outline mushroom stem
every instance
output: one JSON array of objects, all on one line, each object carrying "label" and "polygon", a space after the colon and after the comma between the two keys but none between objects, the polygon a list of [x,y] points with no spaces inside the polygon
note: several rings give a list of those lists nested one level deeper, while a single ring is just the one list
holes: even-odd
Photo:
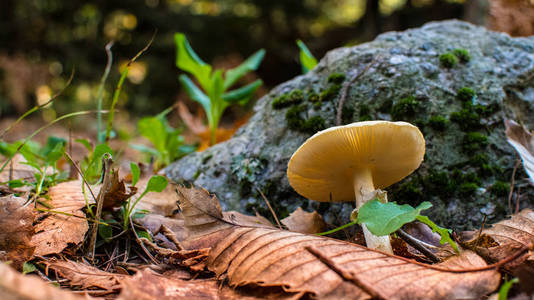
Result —
[{"label": "mushroom stem", "polygon": [[[376,195],[376,191],[373,183],[371,170],[366,168],[358,171],[355,174],[353,182],[354,182],[354,187],[356,203],[356,209],[358,209],[365,203],[370,200],[374,199]],[[390,242],[389,235],[383,236],[377,236],[372,234],[367,228],[365,224],[362,224],[363,232],[365,237],[366,243],[368,248],[379,250],[388,253],[393,254],[392,248]]]}]

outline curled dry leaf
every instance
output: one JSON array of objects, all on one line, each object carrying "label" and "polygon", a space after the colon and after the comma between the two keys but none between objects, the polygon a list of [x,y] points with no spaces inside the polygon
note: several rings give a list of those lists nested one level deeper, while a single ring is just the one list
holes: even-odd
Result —
[{"label": "curled dry leaf", "polygon": [[[133,276],[122,280],[122,290],[118,300],[136,299],[141,300],[147,300],[184,299],[193,300],[200,299],[213,300],[224,299],[228,300],[237,299],[265,299],[267,295],[260,295],[256,297],[244,293],[227,287],[227,286],[220,288],[217,280],[213,279],[181,280],[181,279],[168,277],[156,274],[149,270],[144,269]],[[277,299],[283,299],[283,294],[275,294]]]},{"label": "curled dry leaf", "polygon": [[53,259],[44,263],[61,277],[68,280],[71,286],[78,286],[82,289],[95,288],[99,288],[108,291],[118,290],[120,287],[120,280],[126,276],[119,274],[106,272],[88,264],[76,262],[68,260],[57,260]]},{"label": "curled dry leaf", "polygon": [[4,197],[0,197],[0,260],[5,261],[11,261],[13,266],[20,270],[24,262],[28,260],[32,257],[35,247],[31,242],[34,231],[33,223],[35,215],[32,206],[23,207],[25,200],[21,198],[11,195]]},{"label": "curled dry leaf", "polygon": [[[71,181],[69,182],[61,183],[50,188],[48,194],[50,200],[46,203],[51,207],[38,206],[44,210],[49,210],[52,212],[43,212],[39,218],[41,220],[35,227],[36,234],[33,237],[32,242],[36,246],[35,255],[44,255],[58,253],[65,249],[70,244],[78,244],[84,240],[84,236],[88,229],[88,222],[85,215],[81,209],[86,206],[84,197],[82,193],[82,181]],[[88,192],[89,200],[93,200]]]},{"label": "curled dry leaf", "polygon": [[305,211],[300,207],[299,207],[287,217],[281,220],[281,223],[285,225],[290,231],[311,234],[324,232],[326,229],[326,224],[323,219],[321,215],[314,211],[310,213]]},{"label": "curled dry leaf", "polygon": [[19,300],[48,300],[52,299],[73,300],[93,299],[87,296],[85,297],[79,296],[67,291],[62,290],[32,275],[23,275],[12,269],[4,263],[0,263],[0,299]]},{"label": "curled dry leaf", "polygon": [[514,147],[519,154],[522,160],[523,164],[525,170],[529,176],[532,184],[534,181],[534,139],[533,135],[529,131],[519,124],[512,120],[505,119],[506,134],[508,142]]},{"label": "curled dry leaf", "polygon": [[127,187],[125,183],[124,179],[119,179],[119,170],[114,170],[111,180],[111,186],[109,190],[104,194],[104,198],[103,209],[108,210],[122,206],[126,200],[127,200],[138,191],[136,187]]},{"label": "curled dry leaf", "polygon": [[[528,246],[534,242],[534,211],[527,209],[523,209],[520,213],[513,215],[511,219],[501,221],[495,224],[490,228],[482,230],[480,236],[476,236],[473,240],[467,242],[466,245],[475,251],[480,255],[490,261],[498,261],[508,257],[520,249]],[[508,269],[514,269],[520,265],[527,263],[534,267],[534,255],[530,255],[526,254],[510,263],[504,266]]]},{"label": "curled dry leaf", "polygon": [[186,230],[184,224],[184,220],[180,219],[165,217],[161,215],[152,214],[148,214],[142,218],[136,219],[135,222],[141,225],[150,232],[153,237],[153,240],[163,247],[176,250],[176,246],[163,235],[160,231],[161,226],[165,226],[170,229],[178,240],[184,240],[186,237]]},{"label": "curled dry leaf", "polygon": [[357,276],[358,281],[367,286],[371,286],[380,297],[388,299],[434,299],[479,298],[498,288],[500,275],[494,270],[457,273],[443,269],[466,269],[486,266],[484,260],[473,253],[467,251],[461,256],[435,266],[431,266],[368,249],[362,246],[328,238],[279,230],[262,226],[243,226],[231,223],[222,219],[222,213],[217,198],[202,190],[178,187],[179,201],[190,236],[183,244],[186,248],[193,249],[197,247],[211,248],[206,266],[218,276],[226,275],[230,286],[235,287],[246,286],[281,287],[287,292],[311,294],[321,298],[341,299],[349,297],[355,299],[367,299],[371,296],[360,286],[345,279],[308,251],[306,247],[313,247],[331,259],[340,268]]}]

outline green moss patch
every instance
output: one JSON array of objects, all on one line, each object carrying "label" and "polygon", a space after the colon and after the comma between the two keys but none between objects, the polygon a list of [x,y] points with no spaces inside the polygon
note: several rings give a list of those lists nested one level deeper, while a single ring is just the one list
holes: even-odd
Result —
[{"label": "green moss patch", "polygon": [[392,117],[392,119],[397,121],[400,120],[411,120],[416,115],[417,111],[420,106],[420,102],[416,100],[414,96],[410,96],[400,100],[392,106],[390,113]]},{"label": "green moss patch", "polygon": [[272,101],[272,107],[275,109],[280,109],[294,105],[302,102],[304,98],[303,92],[299,89],[296,89],[288,93],[286,93],[276,98]]},{"label": "green moss patch", "polygon": [[459,63],[459,59],[452,53],[444,53],[439,56],[440,65],[446,68],[452,68],[458,64]]},{"label": "green moss patch", "polygon": [[449,120],[443,116],[437,115],[433,116],[431,116],[428,121],[428,125],[433,129],[437,131],[445,131],[449,123]]}]

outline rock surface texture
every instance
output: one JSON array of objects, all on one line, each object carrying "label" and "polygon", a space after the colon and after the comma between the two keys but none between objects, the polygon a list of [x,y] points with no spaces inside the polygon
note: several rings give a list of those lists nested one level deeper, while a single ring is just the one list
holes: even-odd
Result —
[{"label": "rock surface texture", "polygon": [[[332,204],[309,201],[296,194],[289,185],[286,175],[287,164],[294,151],[316,131],[336,125],[336,114],[345,85],[348,89],[342,111],[342,124],[365,120],[403,120],[418,125],[426,139],[426,155],[422,166],[414,173],[388,189],[390,201],[415,205],[423,201],[431,201],[434,206],[428,213],[438,224],[456,229],[478,228],[486,214],[489,222],[502,218],[507,214],[509,185],[513,169],[518,156],[505,140],[503,118],[507,117],[523,123],[527,128],[534,129],[534,38],[514,38],[460,21],[432,22],[418,29],[382,34],[373,41],[353,47],[336,49],[329,52],[312,71],[280,85],[257,102],[254,115],[236,134],[232,139],[199,153],[193,153],[166,168],[167,175],[175,181],[188,181],[217,194],[225,209],[232,209],[269,215],[259,190],[269,199],[280,219],[301,205],[306,210],[316,209],[325,216],[328,223],[338,224],[346,222],[352,209],[352,204]],[[530,195],[534,190],[528,183],[521,166],[517,171],[515,188],[521,190],[521,207],[534,205]]]}]

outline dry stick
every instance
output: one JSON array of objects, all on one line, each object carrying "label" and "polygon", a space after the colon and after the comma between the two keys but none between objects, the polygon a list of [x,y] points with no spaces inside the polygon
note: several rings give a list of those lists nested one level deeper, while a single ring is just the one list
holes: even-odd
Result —
[{"label": "dry stick", "polygon": [[515,204],[516,204],[515,209],[515,214],[519,213],[519,204],[521,197],[521,187],[518,187],[518,191],[516,195],[516,199]]},{"label": "dry stick", "polygon": [[508,210],[511,215],[512,211],[512,206],[511,202],[513,194],[515,182],[515,176],[517,169],[519,166],[521,161],[518,159],[517,159],[512,173],[510,187],[510,191],[508,197]]},{"label": "dry stick", "polygon": [[344,270],[338,267],[335,262],[331,260],[331,259],[324,255],[318,250],[312,246],[308,246],[304,248],[313,255],[323,263],[330,269],[339,275],[343,279],[347,281],[353,282],[356,286],[360,288],[365,292],[370,295],[372,299],[385,299],[385,297],[381,296],[377,291],[370,286],[365,283],[361,281],[355,276],[351,273]]},{"label": "dry stick", "polygon": [[95,219],[96,221],[93,225],[91,233],[90,243],[89,244],[90,258],[94,260],[95,251],[97,235],[98,231],[98,227],[102,211],[105,193],[110,190],[111,184],[111,169],[112,159],[110,153],[105,153],[102,159],[103,169],[103,183],[97,198],[97,207],[95,215]]},{"label": "dry stick", "polygon": [[[84,183],[87,187],[96,203],[97,199],[92,190],[89,184],[86,180],[85,177],[82,172],[78,165],[74,162],[73,158],[66,152],[64,152],[65,155],[69,161],[80,175]],[[98,221],[97,222],[98,224]]]},{"label": "dry stick", "polygon": [[484,218],[480,229],[479,230],[476,240],[477,241],[477,245],[478,247],[478,242],[486,223],[487,219],[487,215],[484,215]]},{"label": "dry stick", "polygon": [[282,228],[281,224],[278,219],[278,218],[270,204],[270,203],[266,197],[261,190],[257,187],[256,188],[257,190],[260,194],[266,203],[277,224],[280,230],[281,229],[282,231]]},{"label": "dry stick", "polygon": [[146,248],[143,243],[138,236],[133,223],[131,216],[129,216],[129,222],[131,226],[133,232],[136,238],[137,243],[139,244],[143,251],[149,258],[154,264],[160,264],[160,262],[154,258]]},{"label": "dry stick", "polygon": [[338,105],[336,119],[336,126],[337,126],[341,125],[342,121],[342,112],[344,104],[347,94],[349,86],[356,80],[359,78],[373,66],[380,58],[379,56],[365,66],[363,70],[355,74],[343,87],[343,88],[340,100]]},{"label": "dry stick", "polygon": [[416,239],[401,229],[400,229],[395,232],[399,237],[400,237],[408,244],[423,254],[433,262],[439,262],[440,260],[437,256],[423,245]]}]

